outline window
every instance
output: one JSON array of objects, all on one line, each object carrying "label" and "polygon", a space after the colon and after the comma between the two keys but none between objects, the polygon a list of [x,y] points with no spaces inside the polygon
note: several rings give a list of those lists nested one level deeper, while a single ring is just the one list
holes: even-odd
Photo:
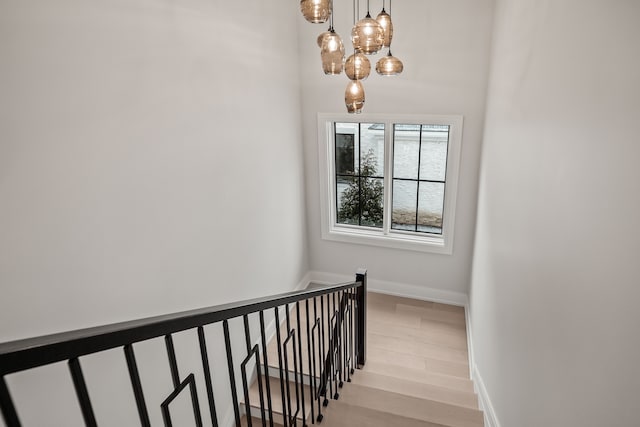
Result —
[{"label": "window", "polygon": [[322,235],[324,239],[431,252],[452,254],[457,179],[461,140],[462,116],[391,116],[369,115],[356,116],[360,121],[354,121],[354,116],[318,114],[322,199]]}]

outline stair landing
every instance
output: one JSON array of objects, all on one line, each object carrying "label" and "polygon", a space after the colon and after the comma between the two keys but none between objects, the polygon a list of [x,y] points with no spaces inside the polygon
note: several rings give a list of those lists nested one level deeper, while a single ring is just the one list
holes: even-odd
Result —
[{"label": "stair landing", "polygon": [[469,373],[465,315],[463,307],[459,307],[369,292],[367,316],[368,323],[367,346],[367,361],[363,369],[356,370],[351,382],[341,389],[339,400],[331,402],[327,408],[322,424],[328,427],[339,426],[387,426],[391,425],[411,427],[484,427],[483,414],[478,407],[478,402]]}]

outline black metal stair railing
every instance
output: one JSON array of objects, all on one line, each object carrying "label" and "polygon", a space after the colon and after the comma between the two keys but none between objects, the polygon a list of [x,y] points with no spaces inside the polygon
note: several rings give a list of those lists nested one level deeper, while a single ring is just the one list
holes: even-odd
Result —
[{"label": "black metal stair railing", "polygon": [[[119,348],[123,350],[140,425],[144,427],[151,426],[151,411],[159,409],[164,426],[173,426],[169,405],[188,387],[196,426],[203,426],[202,408],[206,408],[214,427],[220,423],[213,386],[214,375],[228,375],[235,425],[240,427],[243,409],[247,416],[246,425],[252,426],[252,415],[260,419],[262,427],[273,426],[276,410],[273,395],[280,392],[281,420],[277,422],[285,427],[312,424],[323,420],[322,408],[339,396],[339,390],[366,361],[366,302],[367,278],[365,270],[359,270],[354,282],[295,292],[206,308],[0,344],[0,407],[6,427],[18,427],[22,424],[6,379],[12,374],[59,362],[67,362],[82,417],[86,426],[97,426],[101,422],[96,417],[81,362],[83,356]],[[133,344],[163,336],[166,349],[172,386],[159,408],[149,407],[146,401]],[[172,334],[196,329],[203,376],[200,380],[193,372],[181,377]],[[217,371],[211,369],[204,327],[214,324],[222,324],[227,366]],[[232,341],[241,338],[230,333],[229,320],[242,318],[246,351],[238,365],[233,359],[240,360],[233,350]],[[264,315],[272,310],[275,323],[276,370],[270,370],[267,332]],[[252,382],[258,387],[259,415],[251,413],[250,389]],[[253,338],[248,315],[258,315],[260,335]],[[196,381],[204,381],[207,396],[198,396]],[[243,407],[240,402],[236,379],[237,374],[241,376]],[[269,377],[274,377],[279,390],[272,389]]]}]

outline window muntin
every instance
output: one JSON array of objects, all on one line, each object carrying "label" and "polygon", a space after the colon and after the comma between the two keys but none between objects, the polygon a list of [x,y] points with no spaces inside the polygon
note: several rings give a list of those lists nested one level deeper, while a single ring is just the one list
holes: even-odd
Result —
[{"label": "window muntin", "polygon": [[[318,115],[318,138],[320,151],[322,239],[447,254],[452,252],[456,197],[461,144],[462,116],[395,115],[365,114],[358,116],[359,123],[352,122],[355,117],[344,114],[322,114]],[[382,221],[371,221],[367,206],[361,206],[360,196],[352,197],[357,207],[351,217],[339,216],[340,207],[344,205],[342,196],[350,184],[362,194],[363,184],[369,184],[373,181],[382,184]],[[376,173],[368,172],[363,166],[364,157],[370,148],[374,148]],[[403,149],[414,161],[401,164],[399,160]]]},{"label": "window muntin", "polygon": [[379,228],[383,228],[384,184],[384,124],[334,122],[334,134],[336,214],[337,223],[360,226]]},{"label": "window muntin", "polygon": [[393,180],[392,203],[393,207],[391,229],[423,233],[442,234],[447,156],[449,137],[449,125],[395,124],[393,134]]}]

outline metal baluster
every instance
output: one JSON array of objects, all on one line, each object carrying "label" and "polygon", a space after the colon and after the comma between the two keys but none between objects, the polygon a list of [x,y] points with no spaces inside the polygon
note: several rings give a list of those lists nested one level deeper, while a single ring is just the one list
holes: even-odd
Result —
[{"label": "metal baluster", "polygon": [[339,377],[340,375],[339,356],[339,347],[340,343],[338,334],[339,330],[339,310],[336,306],[336,292],[333,292],[331,299],[333,303],[333,317],[335,320],[335,324],[332,325],[332,337],[333,341],[332,346],[332,360],[334,364],[333,368],[331,372],[334,377],[335,383],[335,393],[332,398],[336,401],[339,397],[338,387],[339,387],[341,382]]},{"label": "metal baluster", "polygon": [[201,357],[202,361],[208,400],[211,418],[213,427],[218,427],[217,414],[215,404],[210,366],[207,352],[207,348],[203,326],[197,327],[198,334]]},{"label": "metal baluster", "polygon": [[[270,387],[270,379],[268,359],[267,352],[267,347],[265,333],[265,329],[264,314],[262,310],[259,313],[259,317],[261,334],[261,338],[263,350],[263,363],[265,367],[265,380],[267,396],[268,411],[269,423],[270,427],[274,426],[273,416],[272,401]],[[265,421],[263,415],[263,424]],[[278,328],[279,324],[275,326]]]},{"label": "metal baluster", "polygon": [[173,383],[175,389],[180,385],[180,382],[174,345],[171,334],[165,335],[165,342],[167,350],[169,361],[172,379]]},{"label": "metal baluster", "polygon": [[[284,344],[284,351],[285,369],[286,383],[288,395],[290,422],[296,425],[296,418],[300,410],[300,398],[297,369],[298,367],[298,363],[295,349],[296,347],[296,333],[291,328],[289,305],[285,303],[286,322],[288,334],[288,337]],[[292,413],[291,406],[291,398],[288,363],[288,354],[286,344],[289,339],[293,340],[292,352],[294,365],[293,366],[294,388],[296,395],[296,409],[295,413]]]},{"label": "metal baluster", "polygon": [[84,421],[87,427],[97,427],[97,423],[95,417],[86,385],[80,364],[78,358],[72,358],[68,363],[77,397],[81,408]]},{"label": "metal baluster", "polygon": [[348,298],[348,290],[345,290],[343,296],[343,312],[344,316],[343,321],[344,329],[344,361],[345,377],[348,383],[349,381],[350,383],[349,366],[349,322],[348,324],[350,309],[349,311]]},{"label": "metal baluster", "polygon": [[[333,386],[333,347],[334,343],[333,336],[333,320],[334,316],[331,315],[331,295],[327,293],[327,344],[329,348],[326,355],[327,359],[327,376],[329,384],[329,398],[333,398],[334,393]],[[327,399],[327,404],[329,403]]]},{"label": "metal baluster", "polygon": [[241,427],[239,406],[238,401],[235,379],[234,369],[231,345],[228,322],[225,318],[223,321],[223,330],[224,334],[227,357],[229,376],[232,397],[232,401],[236,423],[236,427]]},{"label": "metal baluster", "polygon": [[142,427],[149,427],[151,426],[140,379],[132,343],[124,346],[124,351],[133,390],[138,412]]},{"label": "metal baluster", "polygon": [[304,382],[303,362],[302,341],[302,330],[301,325],[300,306],[299,301],[296,301],[296,311],[298,338],[298,348],[300,371],[300,391],[302,406],[301,404],[302,412],[302,421],[303,427],[306,427],[306,412],[305,405]]},{"label": "metal baluster", "polygon": [[313,386],[318,408],[318,415],[316,419],[318,422],[322,422],[323,416],[321,410],[321,397],[319,387],[319,381],[318,364],[322,360],[321,343],[321,331],[320,333],[321,324],[318,318],[317,311],[317,299],[315,296],[313,300],[314,312],[314,326],[312,330],[312,335],[315,328],[318,341],[318,353],[319,351],[318,360],[316,357],[315,339],[311,339],[313,358],[313,372],[314,382]]},{"label": "metal baluster", "polygon": [[196,427],[203,427],[202,423],[202,419],[196,386],[194,373],[189,375],[191,381],[189,385],[190,387],[190,393],[192,401],[192,406],[194,414],[195,421],[196,423]]},{"label": "metal baluster", "polygon": [[275,306],[274,311],[275,315],[276,331],[276,336],[278,352],[278,360],[279,372],[281,391],[282,407],[283,417],[283,423],[285,427],[289,424],[287,421],[288,419],[287,414],[287,410],[285,398],[285,390],[283,370],[282,349],[282,345],[280,327],[279,312],[279,308]]},{"label": "metal baluster", "polygon": [[314,400],[314,393],[313,389],[314,381],[314,376],[312,366],[312,359],[311,344],[312,338],[309,321],[309,301],[307,298],[305,301],[306,320],[307,340],[307,344],[308,364],[309,370],[308,374],[309,378],[310,404],[311,413],[310,415],[312,424],[315,424],[315,414],[313,402]]},{"label": "metal baluster", "polygon": [[345,290],[341,291],[340,303],[341,317],[341,345],[342,349],[341,353],[342,361],[342,376],[344,382],[347,378],[347,344],[346,346],[347,338],[346,303]]},{"label": "metal baluster", "polygon": [[[326,370],[327,374],[329,389],[329,396],[334,396],[332,376],[333,362],[333,351],[332,322],[332,318],[330,310],[330,295],[328,294],[326,295],[327,301],[327,315],[328,351],[326,355],[327,359],[327,366]],[[325,399],[325,407],[328,403],[328,399]]]},{"label": "metal baluster", "polygon": [[177,386],[174,390],[161,404],[161,411],[165,427],[172,427],[173,423],[172,424],[169,408],[170,403],[189,385],[191,395],[192,405],[196,427],[202,427],[202,421],[195,381],[195,377],[193,373],[190,373],[182,383]]},{"label": "metal baluster", "polygon": [[[291,396],[289,374],[288,358],[288,354],[286,344],[290,337],[291,332],[290,321],[289,305],[285,303],[285,320],[287,329],[287,338],[284,343],[284,352],[285,378],[285,384],[287,392],[287,402],[289,414],[289,423],[295,426],[295,414],[293,414],[291,404]],[[297,388],[296,390],[296,396],[297,394]]]},{"label": "metal baluster", "polygon": [[[349,289],[349,306],[350,310],[349,323],[350,348],[349,350],[350,354],[350,358],[349,371],[350,375],[354,374],[355,353],[354,338],[354,301],[355,295],[354,288]],[[351,381],[351,379],[348,380]]]},{"label": "metal baluster", "polygon": [[359,308],[358,317],[358,357],[357,364],[364,366],[366,361],[366,355],[367,339],[366,335],[367,301],[367,271],[361,268],[356,275],[356,281],[362,283],[362,286],[358,287],[357,295]]},{"label": "metal baluster", "polygon": [[0,406],[5,423],[7,427],[20,427],[21,425],[7,385],[3,376],[0,379]]},{"label": "metal baluster", "polygon": [[243,320],[245,337],[247,352],[248,353],[250,352],[252,347],[251,345],[250,328],[249,329],[248,315],[246,314],[244,315],[243,316]]},{"label": "metal baluster", "polygon": [[323,404],[325,407],[328,403],[328,400],[326,399],[327,387],[327,383],[325,374],[326,370],[323,365],[327,354],[325,342],[326,338],[325,332],[324,305],[324,299],[322,295],[319,296],[320,302],[321,325],[322,339],[319,345],[321,348],[321,352],[319,362],[320,366],[321,382],[321,388],[320,392],[324,398]]},{"label": "metal baluster", "polygon": [[245,403],[247,410],[247,419],[248,427],[252,427],[251,405],[249,395],[249,387],[246,367],[254,354],[257,374],[257,379],[262,422],[263,427],[267,427],[264,416],[264,401],[260,367],[259,350],[259,346],[256,344],[253,348],[248,351],[248,356],[241,362],[241,370]]}]

